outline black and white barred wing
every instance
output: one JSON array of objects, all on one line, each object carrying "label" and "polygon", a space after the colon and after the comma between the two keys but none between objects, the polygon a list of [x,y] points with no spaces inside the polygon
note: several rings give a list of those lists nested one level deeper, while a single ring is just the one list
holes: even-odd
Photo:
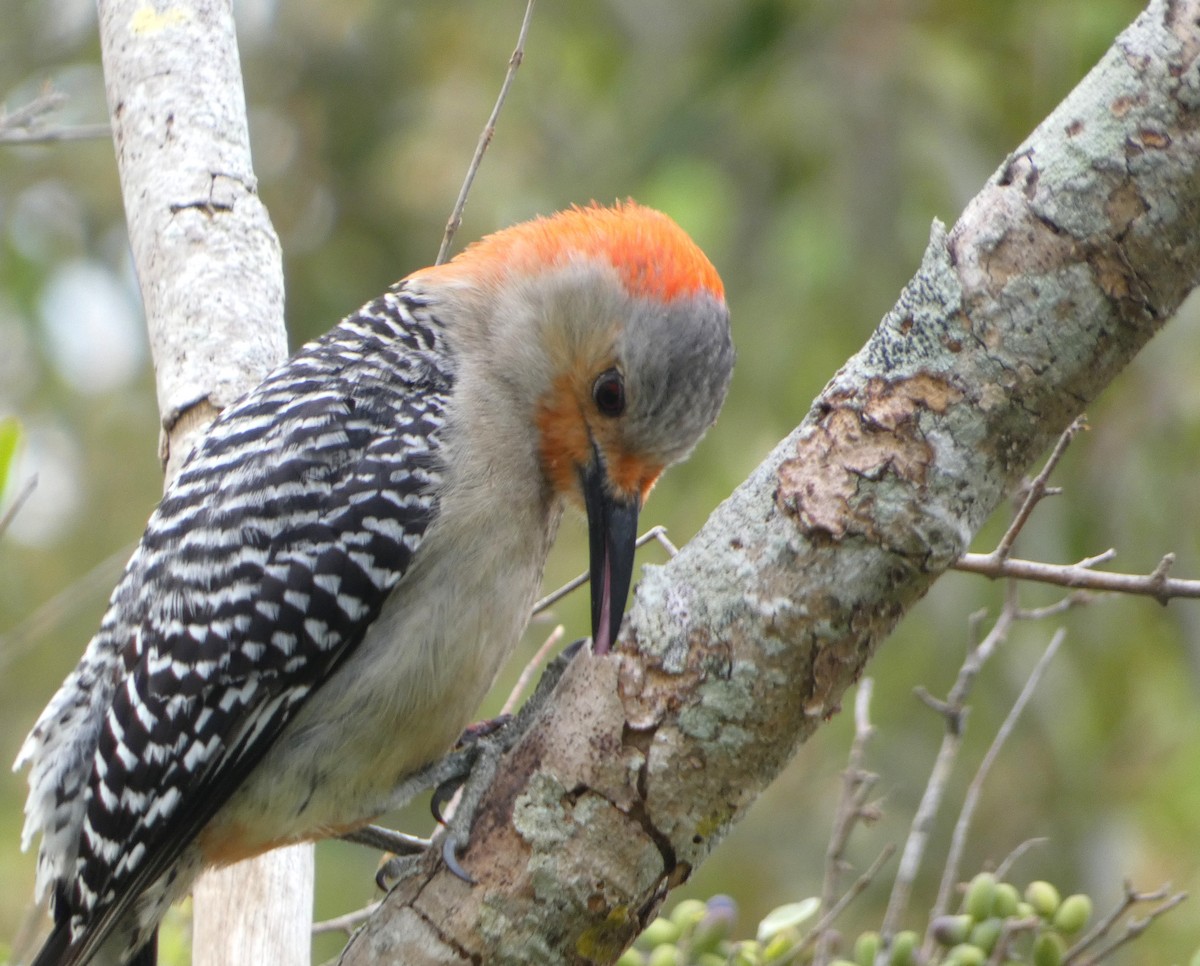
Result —
[{"label": "black and white barred wing", "polygon": [[440,471],[438,440],[452,377],[433,324],[415,321],[400,293],[391,293],[309,346],[217,421],[156,511],[84,659],[39,720],[19,760],[33,759],[27,832],[43,832],[38,881],[56,889],[56,919],[77,939],[89,932],[88,947],[97,944],[143,888],[161,876],[261,758],[297,707],[359,640],[406,569],[435,511]]}]

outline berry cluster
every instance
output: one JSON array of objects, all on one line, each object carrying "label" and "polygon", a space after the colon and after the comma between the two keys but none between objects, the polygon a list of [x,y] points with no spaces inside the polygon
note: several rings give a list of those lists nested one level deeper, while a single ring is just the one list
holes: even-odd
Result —
[{"label": "berry cluster", "polygon": [[[976,875],[967,886],[959,913],[937,917],[930,925],[930,935],[936,944],[932,957],[922,957],[920,936],[914,931],[897,932],[881,958],[881,938],[875,931],[859,934],[848,958],[833,959],[831,966],[985,966],[990,963],[1060,966],[1071,939],[1081,932],[1092,916],[1092,900],[1081,893],[1062,899],[1057,888],[1044,880],[1030,883],[1022,893],[1014,885],[986,872]],[[621,957],[617,966],[761,966],[773,963],[801,964],[811,962],[817,944],[811,930],[819,905],[815,898],[777,908],[762,921],[754,940],[732,940],[737,908],[730,898],[718,895],[706,903],[695,900],[680,901],[670,915],[655,919]]]}]

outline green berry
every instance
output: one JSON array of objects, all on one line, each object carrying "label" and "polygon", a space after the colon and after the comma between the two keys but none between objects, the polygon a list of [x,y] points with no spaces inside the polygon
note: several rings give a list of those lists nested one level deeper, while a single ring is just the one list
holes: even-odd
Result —
[{"label": "green berry", "polygon": [[989,956],[992,952],[1003,928],[1003,921],[997,917],[992,917],[977,923],[971,931],[968,941]]},{"label": "green berry", "polygon": [[796,944],[796,937],[790,930],[777,933],[766,945],[762,954],[762,962],[768,963],[789,957]]},{"label": "green berry", "polygon": [[679,941],[681,931],[677,925],[668,919],[659,916],[648,925],[635,942],[636,948],[643,950],[651,950],[663,945],[672,945]]},{"label": "green berry", "polygon": [[1053,917],[1061,901],[1059,891],[1050,883],[1038,880],[1029,884],[1025,891],[1025,898],[1038,916],[1048,920]]},{"label": "green berry", "polygon": [[966,942],[974,921],[970,915],[964,914],[958,915],[945,915],[935,918],[931,924],[931,932],[934,939],[943,946],[950,947]]},{"label": "green berry", "polygon": [[644,962],[642,955],[632,948],[627,950],[621,955],[617,961],[616,966],[643,966]]},{"label": "green berry", "polygon": [[1061,903],[1054,916],[1053,925],[1064,934],[1072,935],[1082,930],[1092,915],[1092,900],[1085,894],[1075,894],[1068,897]]},{"label": "green berry", "polygon": [[1033,949],[1033,960],[1034,966],[1059,966],[1066,951],[1066,943],[1056,932],[1048,931],[1040,934],[1035,941]]},{"label": "green berry", "polygon": [[997,887],[997,881],[994,874],[982,871],[973,878],[967,889],[963,906],[964,912],[971,916],[975,921],[981,921],[989,917],[992,913]]},{"label": "green berry", "polygon": [[1004,919],[1016,915],[1018,911],[1020,900],[1020,896],[1017,890],[1012,884],[1005,882],[999,882],[997,886],[992,912],[994,916]]},{"label": "green berry", "polygon": [[730,957],[713,952],[704,952],[694,959],[695,966],[727,966]]},{"label": "green berry", "polygon": [[918,936],[914,931],[906,930],[896,934],[892,942],[889,960],[890,966],[915,966],[916,960],[915,954],[918,943]]},{"label": "green berry", "polygon": [[957,945],[950,950],[944,962],[949,966],[984,966],[986,959],[985,953],[976,946],[964,943]]},{"label": "green berry", "polygon": [[706,909],[705,903],[696,899],[686,899],[679,902],[670,915],[671,922],[678,926],[681,933],[695,926],[704,916]]},{"label": "green berry", "polygon": [[651,952],[647,960],[647,966],[684,966],[684,958],[679,948],[672,945],[660,945]]},{"label": "green berry", "polygon": [[730,966],[757,966],[762,962],[761,945],[755,940],[746,940],[738,943],[732,952]]},{"label": "green berry", "polygon": [[1015,914],[1016,918],[1023,920],[1034,918],[1036,916],[1036,912],[1032,905],[1022,899],[1018,904]]},{"label": "green berry", "polygon": [[880,940],[879,933],[872,931],[868,931],[859,935],[854,946],[854,959],[858,966],[874,966],[879,947]]},{"label": "green berry", "polygon": [[857,966],[857,964],[848,960],[840,958],[836,958],[831,962],[830,966]]}]

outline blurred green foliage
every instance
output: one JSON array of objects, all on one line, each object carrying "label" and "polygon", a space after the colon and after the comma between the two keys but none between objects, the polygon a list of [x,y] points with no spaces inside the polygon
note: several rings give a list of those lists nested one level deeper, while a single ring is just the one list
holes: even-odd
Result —
[{"label": "blurred green foliage", "polygon": [[[658,487],[646,513],[681,542],[802,415],[825,380],[863,342],[919,262],[932,217],[951,222],[988,175],[1087,71],[1142,6],[1133,0],[743,0],[607,0],[590,4],[539,4],[521,70],[467,209],[459,241],[570,203],[630,196],[667,210],[697,238],[726,278],[740,360],[726,413],[693,458]],[[0,149],[0,416],[16,414],[27,436],[16,479],[38,472],[38,490],[0,543],[0,760],[12,761],[25,732],[84,647],[127,553],[159,494],[158,419],[144,337],[124,326],[120,299],[107,294],[105,315],[63,282],[69,269],[99,269],[127,299],[136,300],[111,144],[103,140]],[[312,3],[249,0],[237,6],[257,176],[285,248],[291,342],[300,344],[410,270],[429,263],[516,38],[523,0]],[[1100,911],[1119,897],[1121,878],[1200,891],[1200,711],[1197,706],[1200,604],[1110,600],[1064,617],[1070,641],[993,773],[967,862],[999,859],[1030,835],[1052,840],[1023,859],[1020,874],[1093,895]],[[1075,443],[1057,477],[1067,494],[1039,508],[1020,552],[1061,563],[1116,546],[1123,569],[1147,571],[1170,549],[1179,575],[1200,576],[1200,491],[1189,468],[1200,449],[1200,335],[1193,301],[1091,410],[1092,431]],[[875,659],[875,756],[889,763],[885,818],[855,841],[850,858],[865,867],[884,842],[902,837],[939,739],[941,723],[911,697],[916,683],[944,692],[961,661],[969,613],[997,603],[1002,588],[952,573],[915,610]],[[780,903],[816,892],[850,724],[842,715],[813,740],[685,890],[693,896],[730,892],[752,922]],[[70,97],[52,123],[97,122],[106,116],[92,5],[78,0],[0,0],[0,97],[14,110],[50,83]],[[1053,628],[1023,626],[978,687],[966,754],[978,756]],[[18,852],[24,776],[0,780],[0,936],[14,937],[27,913],[35,860]],[[372,899],[373,856],[336,842],[319,848],[319,918],[343,913]],[[1197,945],[1199,912],[1187,911],[1156,926],[1137,952],[1141,962],[1181,962]],[[567,526],[546,578],[550,586],[584,567],[582,525]],[[879,885],[861,898],[846,923],[878,921],[887,892]],[[572,637],[586,633],[585,598],[579,594],[556,611]],[[80,378],[79,354],[101,366],[119,357],[99,383]],[[429,829],[420,804],[396,820],[412,832]],[[340,939],[322,937],[317,961],[334,955]],[[530,630],[527,655],[551,626],[542,621]],[[1055,599],[1050,590],[1026,589],[1031,604]],[[977,543],[984,550],[1003,527],[998,519]]]},{"label": "blurred green foliage", "polygon": [[2,416],[0,420],[0,500],[4,499],[15,461],[20,440],[20,423],[14,416]]}]

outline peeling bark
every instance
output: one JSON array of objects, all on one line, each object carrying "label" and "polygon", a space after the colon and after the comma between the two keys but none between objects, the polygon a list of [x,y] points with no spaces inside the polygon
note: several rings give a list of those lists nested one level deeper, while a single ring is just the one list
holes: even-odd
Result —
[{"label": "peeling bark", "polygon": [[835,375],[803,422],[723,505],[670,565],[647,568],[618,648],[609,656],[578,655],[539,721],[506,760],[481,809],[463,863],[479,882],[469,887],[435,864],[400,884],[346,949],[341,963],[611,963],[655,912],[670,888],[686,879],[807,738],[838,709],[843,693],[902,615],[967,547],[972,536],[1053,438],[1109,383],[1174,311],[1200,277],[1200,0],[1154,1],[1082,83],[999,169],[949,233],[936,223],[921,268],[864,348]]}]

